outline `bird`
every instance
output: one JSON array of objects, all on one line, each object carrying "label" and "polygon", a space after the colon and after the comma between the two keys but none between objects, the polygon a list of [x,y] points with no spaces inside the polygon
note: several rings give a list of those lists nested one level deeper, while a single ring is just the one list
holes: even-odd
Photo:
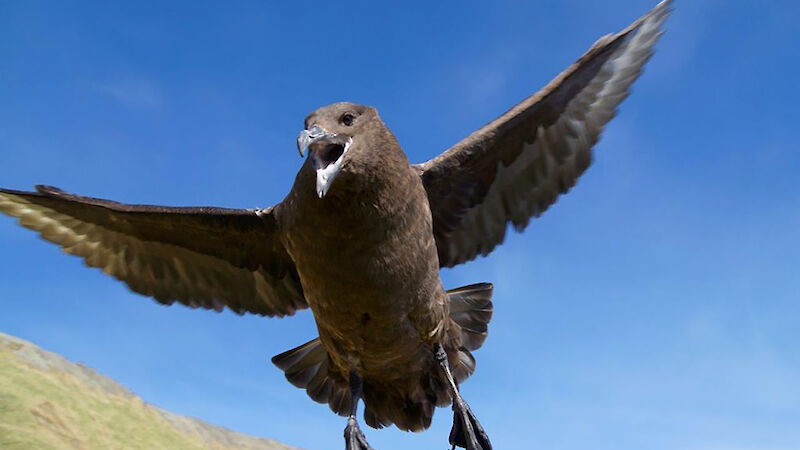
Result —
[{"label": "bird", "polygon": [[473,353],[485,342],[493,310],[492,283],[479,283],[445,291],[439,271],[487,255],[503,241],[510,226],[520,232],[573,187],[592,161],[592,149],[652,55],[673,1],[665,0],[621,32],[602,37],[581,57],[546,86],[429,161],[413,165],[375,108],[345,101],[321,107],[307,116],[296,143],[303,163],[287,196],[275,206],[253,209],[135,205],[71,194],[50,186],[37,185],[35,191],[0,189],[0,210],[70,254],[126,284],[133,291],[167,305],[178,303],[191,307],[283,318],[310,307],[320,336],[271,359],[291,383],[348,420],[343,433],[347,450],[371,450],[358,419],[358,404],[364,403],[364,422],[375,429],[393,425],[408,432],[428,429],[436,407],[451,406],[454,413],[449,445],[474,450],[492,449],[488,434],[460,392],[460,386],[476,369]]}]

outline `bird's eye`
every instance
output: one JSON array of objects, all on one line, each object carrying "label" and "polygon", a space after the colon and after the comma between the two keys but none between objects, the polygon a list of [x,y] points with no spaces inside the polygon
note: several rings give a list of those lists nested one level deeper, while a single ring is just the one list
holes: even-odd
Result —
[{"label": "bird's eye", "polygon": [[355,120],[355,116],[351,113],[344,113],[340,118],[340,123],[344,124],[346,126],[351,126]]}]

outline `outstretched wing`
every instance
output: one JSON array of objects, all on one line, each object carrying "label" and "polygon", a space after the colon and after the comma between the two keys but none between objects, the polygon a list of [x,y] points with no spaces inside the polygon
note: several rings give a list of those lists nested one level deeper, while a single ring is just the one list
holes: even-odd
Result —
[{"label": "outstretched wing", "polygon": [[152,297],[164,304],[180,303],[195,308],[200,307],[220,311],[226,306],[240,315],[246,312],[269,316],[289,315],[307,306],[295,267],[280,241],[272,208],[261,210],[248,210],[213,208],[183,208],[124,204],[110,201],[73,195],[51,187],[37,186],[37,193],[0,189],[0,211],[18,218],[22,225],[39,233],[43,238],[60,246],[68,253],[82,257],[88,266],[100,268],[106,273],[124,282],[135,292]]},{"label": "outstretched wing", "polygon": [[631,86],[652,54],[652,48],[662,33],[661,27],[669,13],[671,0],[665,0],[622,32],[602,38],[574,64],[541,90],[432,160],[417,166],[427,192],[433,217],[434,231],[441,267],[450,267],[473,259],[479,254],[486,255],[503,242],[509,221],[519,231],[525,228],[531,218],[539,215],[555,202],[559,194],[567,192],[591,163],[591,148],[598,140],[604,126],[615,114],[617,105],[628,95]]}]

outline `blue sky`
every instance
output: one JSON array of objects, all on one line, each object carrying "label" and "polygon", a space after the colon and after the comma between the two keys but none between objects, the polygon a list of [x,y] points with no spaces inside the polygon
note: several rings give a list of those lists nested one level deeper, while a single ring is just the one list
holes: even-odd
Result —
[{"label": "blue sky", "polygon": [[[596,148],[596,161],[574,190],[521,234],[513,234],[489,257],[441,273],[447,288],[485,280],[495,282],[495,315],[474,376],[462,387],[498,449],[617,449],[758,450],[796,449],[800,438],[800,255],[800,150],[797,143],[800,6],[790,1],[679,0],[656,54]],[[655,4],[644,0],[435,3],[317,2],[1,2],[0,11],[0,186],[21,189],[43,182],[77,193],[139,203],[251,207],[275,204],[286,194],[300,165],[293,141],[307,112],[332,101],[349,100],[376,106],[414,162],[431,158],[549,81],[603,34],[621,29]],[[160,306],[43,242],[7,218],[0,218],[0,331],[19,336],[111,375],[154,405],[310,449],[340,449],[345,422],[289,384],[267,358],[316,336],[310,312],[279,320]],[[445,448],[451,417],[449,409],[439,409],[430,430],[422,434],[366,429],[376,449]]]}]

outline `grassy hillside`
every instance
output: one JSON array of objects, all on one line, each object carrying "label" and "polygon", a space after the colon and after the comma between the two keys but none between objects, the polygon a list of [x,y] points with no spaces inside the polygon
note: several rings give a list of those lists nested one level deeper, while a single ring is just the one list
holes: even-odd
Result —
[{"label": "grassy hillside", "polygon": [[5,449],[238,449],[264,449],[275,450],[292,448],[270,440],[253,437],[208,424],[199,420],[177,415],[147,404],[130,391],[108,378],[87,367],[73,363],[58,355],[43,350],[28,342],[0,333],[0,448]]}]

